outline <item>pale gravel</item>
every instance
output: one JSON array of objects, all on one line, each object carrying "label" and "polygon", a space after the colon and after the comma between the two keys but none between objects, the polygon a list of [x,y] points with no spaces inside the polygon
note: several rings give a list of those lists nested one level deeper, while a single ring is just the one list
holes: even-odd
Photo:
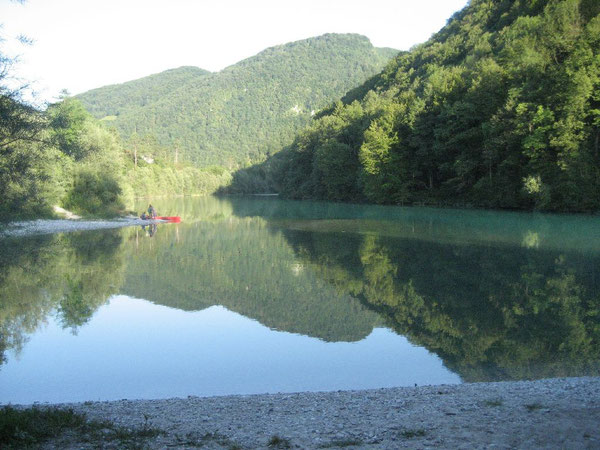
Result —
[{"label": "pale gravel", "polygon": [[[291,448],[380,448],[385,449],[408,448],[521,448],[600,449],[600,377],[587,377],[514,382],[474,383],[358,391],[235,396],[157,400],[129,400],[58,405],[87,414],[90,419],[109,420],[119,425],[139,429],[145,425],[160,428],[165,434],[147,441],[147,448],[275,448],[268,445],[273,435],[289,440]],[[91,444],[65,440],[52,443],[51,448],[89,448]],[[100,448],[119,448],[123,444],[104,442]]]},{"label": "pale gravel", "polygon": [[84,220],[80,219],[76,220],[58,219],[52,220],[46,219],[42,219],[27,221],[11,222],[5,225],[0,224],[0,237],[19,237],[57,233],[64,232],[71,232],[91,230],[119,228],[128,226],[143,225],[148,225],[154,223],[162,223],[167,222],[162,220],[144,220],[134,217],[126,217],[117,219],[105,220]]}]

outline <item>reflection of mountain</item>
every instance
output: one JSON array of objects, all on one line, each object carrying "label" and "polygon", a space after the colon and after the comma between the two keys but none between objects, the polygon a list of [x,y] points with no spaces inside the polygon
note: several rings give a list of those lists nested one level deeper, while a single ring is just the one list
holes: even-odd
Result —
[{"label": "reflection of mountain", "polygon": [[600,367],[600,255],[591,256],[576,252],[558,252],[503,245],[442,244],[420,239],[381,237],[363,223],[362,234],[288,230],[283,233],[307,266],[337,288],[339,292],[355,296],[370,308],[386,317],[387,324],[399,333],[406,335],[416,344],[424,346],[442,357],[446,365],[468,381],[538,378],[542,377],[593,374],[598,375]]},{"label": "reflection of mountain", "polygon": [[538,217],[485,212],[491,223],[489,228],[476,216],[445,211],[238,198],[228,199],[202,198],[152,202],[164,214],[182,213],[186,221],[179,225],[160,225],[152,238],[139,228],[0,240],[0,353],[9,348],[19,349],[27,338],[54,310],[65,327],[77,329],[114,293],[121,292],[182,310],[199,310],[217,303],[275,329],[317,337],[327,341],[357,341],[367,336],[375,326],[386,325],[440,356],[448,367],[469,381],[533,378],[551,376],[597,374],[600,367],[600,253],[592,246],[581,248],[578,235],[595,236],[597,231],[586,218],[546,216]]},{"label": "reflection of mountain", "polygon": [[[150,239],[143,238],[139,230],[131,230],[132,254],[130,258],[123,293],[136,297],[148,299],[155,303],[186,310],[198,310],[217,304],[256,320],[271,328],[313,336],[328,341],[357,341],[367,336],[378,322],[377,316],[348,295],[339,292],[299,262],[280,232],[272,233],[262,219],[254,218],[241,219],[231,216],[222,216],[221,220],[209,220],[189,225],[159,227],[157,234]],[[216,209],[224,204],[230,207],[228,202],[214,200]],[[207,216],[214,217],[220,214],[206,212]]]},{"label": "reflection of mountain", "polygon": [[[539,215],[385,207],[261,199],[202,199],[203,206],[191,220],[201,220],[185,231],[184,249],[168,250],[163,244],[142,250],[135,269],[128,272],[128,286],[138,290],[129,293],[181,308],[198,309],[217,302],[274,328],[332,339],[357,339],[367,334],[371,326],[361,328],[348,310],[357,310],[354,298],[384,318],[388,326],[439,355],[466,380],[520,379],[547,376],[597,374],[600,360],[600,257],[593,241],[600,229],[591,217]],[[165,262],[162,271],[151,276],[168,280],[160,283],[162,291],[141,275],[149,270],[148,255]],[[164,226],[163,239],[174,247],[174,231]],[[340,332],[340,324],[365,331],[356,334]],[[195,209],[181,205],[187,212]]]},{"label": "reflection of mountain", "polygon": [[110,230],[13,239],[0,239],[0,363],[5,350],[12,349],[18,352],[27,340],[27,335],[34,332],[45,320],[55,310],[62,325],[76,332],[77,328],[87,322],[99,306],[115,293],[122,282],[123,261],[120,253],[122,240],[120,231]]}]

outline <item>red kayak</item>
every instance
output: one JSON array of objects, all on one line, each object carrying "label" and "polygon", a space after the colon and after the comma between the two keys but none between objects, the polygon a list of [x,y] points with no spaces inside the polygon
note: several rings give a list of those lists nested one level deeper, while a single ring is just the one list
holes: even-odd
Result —
[{"label": "red kayak", "polygon": [[175,223],[179,223],[181,222],[181,218],[178,216],[157,216],[156,219],[169,221],[170,222]]}]

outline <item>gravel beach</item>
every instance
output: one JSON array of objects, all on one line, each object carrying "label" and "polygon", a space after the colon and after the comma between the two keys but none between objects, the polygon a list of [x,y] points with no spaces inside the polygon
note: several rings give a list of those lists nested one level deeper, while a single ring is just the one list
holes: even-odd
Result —
[{"label": "gravel beach", "polygon": [[130,217],[108,220],[56,219],[54,220],[42,219],[27,221],[12,222],[0,227],[0,237],[19,237],[35,235],[92,230],[118,228],[139,225],[149,225],[153,223],[164,223],[167,221],[159,220],[143,220],[139,218]]},{"label": "gravel beach", "polygon": [[[586,449],[600,448],[600,377],[588,377],[515,382],[478,383],[355,391],[214,397],[207,398],[191,397],[183,399],[94,402],[60,405],[84,413],[91,419],[111,421],[120,426],[131,428],[156,427],[164,432],[144,442],[145,448],[346,448],[563,448]],[[92,444],[81,442],[72,437],[51,444],[51,448],[91,448]],[[119,448],[118,444],[104,442],[102,448]]]}]

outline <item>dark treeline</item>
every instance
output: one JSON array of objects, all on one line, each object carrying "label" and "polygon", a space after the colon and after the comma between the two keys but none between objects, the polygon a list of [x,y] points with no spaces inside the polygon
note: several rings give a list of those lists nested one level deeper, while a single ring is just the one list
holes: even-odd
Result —
[{"label": "dark treeline", "polygon": [[445,27],[428,41],[397,57],[381,73],[347,94],[342,100],[320,113],[309,127],[297,137],[291,147],[260,165],[235,174],[231,192],[259,190],[280,192],[289,197],[399,204],[424,203],[567,211],[595,211],[600,207],[600,3],[595,0],[568,0],[504,1],[472,0],[467,7],[453,16]]}]

